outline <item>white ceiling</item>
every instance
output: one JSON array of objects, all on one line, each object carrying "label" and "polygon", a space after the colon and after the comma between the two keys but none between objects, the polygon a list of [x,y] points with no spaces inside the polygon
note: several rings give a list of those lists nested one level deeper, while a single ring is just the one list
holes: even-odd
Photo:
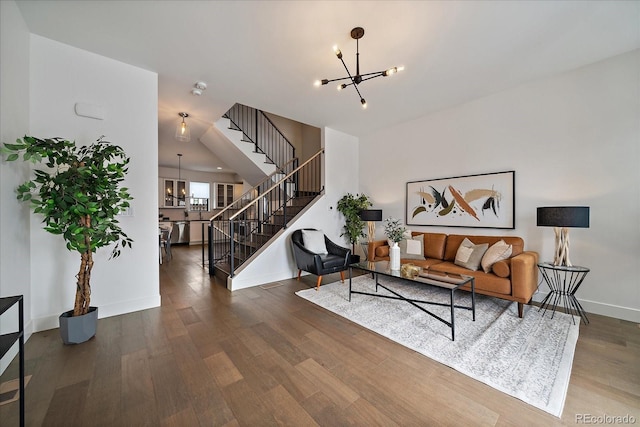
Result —
[{"label": "white ceiling", "polygon": [[[159,73],[159,165],[175,167],[176,152],[183,152],[183,169],[214,170],[220,162],[196,139],[233,104],[238,102],[318,127],[326,126],[358,136],[528,82],[640,48],[640,1],[241,1],[17,1],[30,32]],[[349,69],[354,70],[356,43],[350,37],[351,28],[362,26],[366,34],[360,41],[361,73],[379,71],[395,65],[404,65],[406,70],[396,76],[363,82],[359,87],[369,106],[364,111],[352,87],[338,93],[333,84],[318,88],[312,85],[315,79],[343,77],[346,73],[332,51],[333,44],[340,46]],[[193,143],[180,145],[173,137],[179,111],[189,112]],[[205,81],[209,87],[200,98],[189,94],[196,81]]]}]

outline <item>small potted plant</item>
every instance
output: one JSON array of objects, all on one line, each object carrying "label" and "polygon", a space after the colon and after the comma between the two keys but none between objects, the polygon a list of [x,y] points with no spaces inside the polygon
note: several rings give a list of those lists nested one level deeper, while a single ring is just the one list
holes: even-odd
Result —
[{"label": "small potted plant", "polygon": [[365,223],[359,216],[361,211],[373,205],[372,204],[368,197],[369,196],[356,194],[355,196],[350,193],[346,193],[337,203],[337,209],[345,218],[344,232],[340,235],[342,236],[346,235],[352,246],[352,262],[359,262],[360,257],[357,255],[353,255],[355,250],[355,246],[358,242],[360,237],[364,236],[363,230]]},{"label": "small potted plant", "polygon": [[19,201],[29,202],[34,213],[42,215],[44,231],[60,236],[65,240],[67,249],[79,253],[81,260],[77,279],[74,309],[60,315],[60,333],[65,344],[84,342],[95,335],[97,320],[97,307],[90,306],[91,287],[90,282],[93,265],[93,253],[99,248],[115,244],[110,257],[119,257],[121,248],[131,247],[132,241],[120,227],[117,218],[118,213],[127,208],[131,199],[128,189],[121,186],[128,169],[129,159],[122,148],[100,139],[88,146],[77,147],[75,143],[61,138],[42,139],[26,136],[12,144],[5,143],[2,149],[7,161],[17,161],[22,153],[22,160],[38,164],[45,163],[45,167],[33,171],[34,177],[17,187],[17,197]]},{"label": "small potted plant", "polygon": [[400,249],[398,244],[403,238],[406,228],[402,224],[400,220],[389,216],[384,222],[384,228],[385,234],[389,240],[393,243],[390,248],[390,266],[391,270],[400,270]]}]

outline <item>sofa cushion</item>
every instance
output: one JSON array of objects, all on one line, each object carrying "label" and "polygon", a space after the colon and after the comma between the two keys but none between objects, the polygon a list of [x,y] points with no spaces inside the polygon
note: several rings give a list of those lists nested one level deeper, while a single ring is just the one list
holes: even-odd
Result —
[{"label": "sofa cushion", "polygon": [[512,250],[512,246],[504,242],[504,240],[500,240],[494,244],[489,247],[483,256],[481,261],[481,265],[484,272],[488,273],[492,270],[492,266],[498,261],[506,259],[510,257]]},{"label": "sofa cushion", "polygon": [[322,231],[314,230],[302,230],[302,235],[304,247],[311,252],[318,254],[327,254],[328,252],[326,246],[324,234]]},{"label": "sofa cushion", "polygon": [[401,259],[409,259],[424,260],[424,235],[420,234],[415,236],[412,238],[403,239],[399,244],[400,249]]},{"label": "sofa cushion", "polygon": [[413,232],[414,239],[418,235],[423,235],[424,241],[424,256],[427,258],[431,258],[438,259],[442,260],[444,258],[445,246],[447,238],[447,235],[443,233],[427,233]]},{"label": "sofa cushion", "polygon": [[510,276],[510,259],[506,259],[496,262],[492,267],[492,272],[499,277],[506,278]]},{"label": "sofa cushion", "polygon": [[489,245],[487,243],[476,245],[469,240],[465,238],[458,248],[454,263],[459,266],[475,271],[479,268],[483,255],[487,250]]}]

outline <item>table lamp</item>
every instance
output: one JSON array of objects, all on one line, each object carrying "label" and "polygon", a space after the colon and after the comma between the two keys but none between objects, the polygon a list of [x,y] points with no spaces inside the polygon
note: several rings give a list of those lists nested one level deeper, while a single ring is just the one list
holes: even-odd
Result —
[{"label": "table lamp", "polygon": [[554,227],[555,235],[555,248],[554,265],[572,266],[569,257],[569,227],[584,228],[589,228],[589,207],[581,206],[569,206],[565,207],[537,207],[537,226],[550,226]]},{"label": "table lamp", "polygon": [[368,226],[368,242],[373,242],[375,235],[375,221],[382,221],[382,210],[362,210],[359,215],[361,220],[367,222]]}]

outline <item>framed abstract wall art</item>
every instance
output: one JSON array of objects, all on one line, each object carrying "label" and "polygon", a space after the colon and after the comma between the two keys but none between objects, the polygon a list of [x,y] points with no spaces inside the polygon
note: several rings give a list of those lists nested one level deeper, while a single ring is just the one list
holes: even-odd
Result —
[{"label": "framed abstract wall art", "polygon": [[501,172],[408,182],[406,186],[406,225],[491,228],[510,229],[515,229],[515,171]]}]

